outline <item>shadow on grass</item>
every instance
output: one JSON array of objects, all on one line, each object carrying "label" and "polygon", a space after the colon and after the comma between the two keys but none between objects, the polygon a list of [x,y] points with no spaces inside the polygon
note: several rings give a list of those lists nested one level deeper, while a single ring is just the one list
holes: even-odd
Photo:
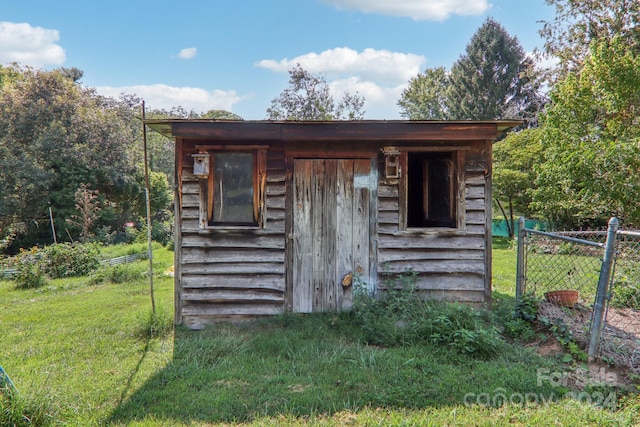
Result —
[{"label": "shadow on grass", "polygon": [[467,393],[490,392],[498,387],[517,393],[540,391],[536,384],[536,368],[546,363],[518,353],[516,348],[509,348],[493,360],[480,360],[456,353],[446,346],[428,345],[411,345],[388,348],[364,345],[351,330],[355,329],[346,314],[338,315],[288,315],[274,320],[237,326],[220,325],[198,332],[179,328],[175,330],[173,360],[117,407],[106,422],[124,425],[137,420],[161,420],[175,424],[247,422],[262,416],[285,416],[302,417],[325,414],[330,415],[343,410],[354,411],[367,407],[415,409],[463,404]]}]

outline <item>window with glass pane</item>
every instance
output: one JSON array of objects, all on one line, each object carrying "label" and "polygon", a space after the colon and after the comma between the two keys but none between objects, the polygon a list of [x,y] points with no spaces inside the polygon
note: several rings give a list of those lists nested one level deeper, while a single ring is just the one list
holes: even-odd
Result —
[{"label": "window with glass pane", "polygon": [[213,202],[210,225],[256,225],[256,220],[254,213],[254,200],[255,166],[254,153],[248,152],[218,152],[213,155]]}]

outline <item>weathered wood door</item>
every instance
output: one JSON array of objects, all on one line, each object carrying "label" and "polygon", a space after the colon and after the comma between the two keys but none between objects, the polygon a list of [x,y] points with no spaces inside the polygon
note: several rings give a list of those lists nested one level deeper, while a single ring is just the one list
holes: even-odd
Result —
[{"label": "weathered wood door", "polygon": [[351,307],[354,286],[373,286],[372,273],[375,269],[375,256],[374,241],[377,174],[372,159],[295,159],[293,175],[293,230],[289,242],[292,246],[292,270],[290,287],[292,311],[299,312],[338,311]]}]

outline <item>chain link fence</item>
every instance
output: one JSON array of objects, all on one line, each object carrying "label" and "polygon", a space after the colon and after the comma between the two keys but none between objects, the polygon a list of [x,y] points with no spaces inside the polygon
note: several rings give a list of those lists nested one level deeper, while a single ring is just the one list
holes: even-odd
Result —
[{"label": "chain link fence", "polygon": [[519,234],[516,297],[518,305],[527,295],[539,299],[539,315],[571,332],[573,339],[584,348],[589,350],[589,356],[597,356],[610,363],[630,369],[634,374],[640,374],[640,233],[616,228],[611,235],[609,261],[607,255],[607,230],[599,230],[560,232],[546,232],[525,228],[522,220]]},{"label": "chain link fence", "polygon": [[605,318],[599,351],[600,357],[609,362],[628,367],[635,375],[640,375],[640,232],[627,230],[619,230],[617,234],[616,247],[616,253]]}]

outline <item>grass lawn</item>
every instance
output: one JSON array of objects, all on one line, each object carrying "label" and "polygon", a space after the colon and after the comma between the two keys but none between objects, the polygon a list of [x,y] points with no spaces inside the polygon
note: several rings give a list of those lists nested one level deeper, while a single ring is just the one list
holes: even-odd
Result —
[{"label": "grass lawn", "polygon": [[[197,332],[173,327],[173,279],[160,274],[172,264],[173,253],[161,248],[154,253],[154,285],[158,317],[150,317],[149,284],[145,273],[148,261],[121,266],[119,272],[108,277],[127,278],[123,281],[98,283],[88,278],[56,280],[39,289],[16,290],[11,281],[0,281],[0,362],[20,393],[18,398],[1,400],[0,425],[39,425],[194,426],[236,423],[255,425],[442,425],[635,425],[640,402],[637,395],[625,395],[619,390],[593,384],[575,395],[579,399],[563,399],[573,389],[561,379],[576,366],[562,363],[559,356],[545,357],[511,340],[503,341],[495,357],[481,358],[459,353],[449,346],[426,343],[386,347],[365,345],[349,313],[335,315],[291,315],[239,325],[223,325]],[[504,316],[513,301],[515,277],[515,252],[505,242],[497,242],[493,256],[495,311]],[[19,412],[30,414],[33,423],[9,418]]]}]

